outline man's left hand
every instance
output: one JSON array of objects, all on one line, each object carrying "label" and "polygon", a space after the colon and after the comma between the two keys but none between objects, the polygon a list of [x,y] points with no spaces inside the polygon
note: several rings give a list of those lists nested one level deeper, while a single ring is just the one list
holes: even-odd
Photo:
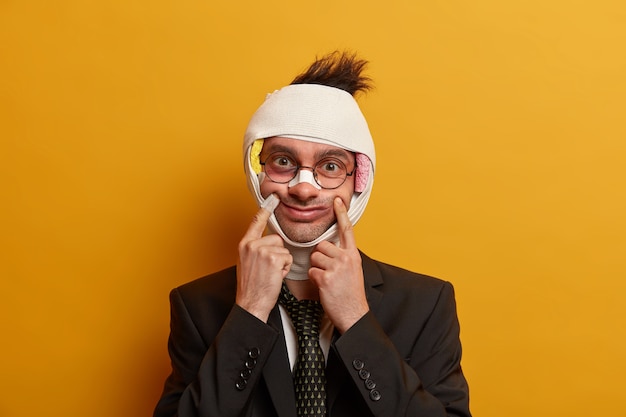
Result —
[{"label": "man's left hand", "polygon": [[311,255],[311,267],[308,274],[310,279],[319,288],[320,300],[326,313],[337,330],[342,334],[346,331],[369,311],[365,291],[361,257],[356,245],[353,229],[347,213],[346,206],[338,196],[334,201],[334,208],[340,240],[339,246],[327,241],[320,242]]}]

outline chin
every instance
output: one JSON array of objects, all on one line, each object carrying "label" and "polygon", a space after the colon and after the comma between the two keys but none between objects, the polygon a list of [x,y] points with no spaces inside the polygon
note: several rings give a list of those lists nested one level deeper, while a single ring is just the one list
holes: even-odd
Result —
[{"label": "chin", "polygon": [[294,242],[299,243],[303,243],[310,242],[316,239],[329,229],[332,224],[319,224],[293,223],[283,224],[277,219],[282,230],[287,237]]}]

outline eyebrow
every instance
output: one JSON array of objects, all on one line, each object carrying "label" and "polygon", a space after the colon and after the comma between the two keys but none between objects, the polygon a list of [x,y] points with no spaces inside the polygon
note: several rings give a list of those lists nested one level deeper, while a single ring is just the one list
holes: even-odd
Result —
[{"label": "eyebrow", "polygon": [[[343,160],[347,163],[353,162],[355,161],[349,156],[355,153],[340,148],[331,148],[315,153],[316,160],[319,160],[328,157],[335,157]],[[261,152],[268,155],[273,153],[280,152],[285,153],[293,156],[297,156],[297,152],[295,152],[293,147],[290,147],[278,144],[268,146],[267,152]]]}]

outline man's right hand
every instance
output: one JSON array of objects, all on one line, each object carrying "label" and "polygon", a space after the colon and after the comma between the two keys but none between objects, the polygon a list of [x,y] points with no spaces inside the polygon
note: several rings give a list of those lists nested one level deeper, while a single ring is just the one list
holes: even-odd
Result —
[{"label": "man's right hand", "polygon": [[[265,208],[261,208],[256,214],[253,220],[238,246],[239,258],[237,266],[237,282],[236,303],[241,307],[261,320],[266,322],[278,298],[284,278],[290,270],[293,260],[292,256],[284,246],[282,238],[278,235],[274,234],[263,236],[269,218],[272,212]],[[277,197],[271,195],[267,199]]]}]

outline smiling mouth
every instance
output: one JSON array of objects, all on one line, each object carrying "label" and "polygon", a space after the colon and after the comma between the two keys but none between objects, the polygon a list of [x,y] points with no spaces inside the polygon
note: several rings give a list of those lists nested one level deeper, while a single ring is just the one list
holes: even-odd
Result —
[{"label": "smiling mouth", "polygon": [[327,213],[329,209],[328,207],[316,206],[309,207],[303,206],[294,206],[283,203],[276,209],[281,211],[288,220],[303,222],[304,221],[313,221],[318,219],[322,217]]}]

